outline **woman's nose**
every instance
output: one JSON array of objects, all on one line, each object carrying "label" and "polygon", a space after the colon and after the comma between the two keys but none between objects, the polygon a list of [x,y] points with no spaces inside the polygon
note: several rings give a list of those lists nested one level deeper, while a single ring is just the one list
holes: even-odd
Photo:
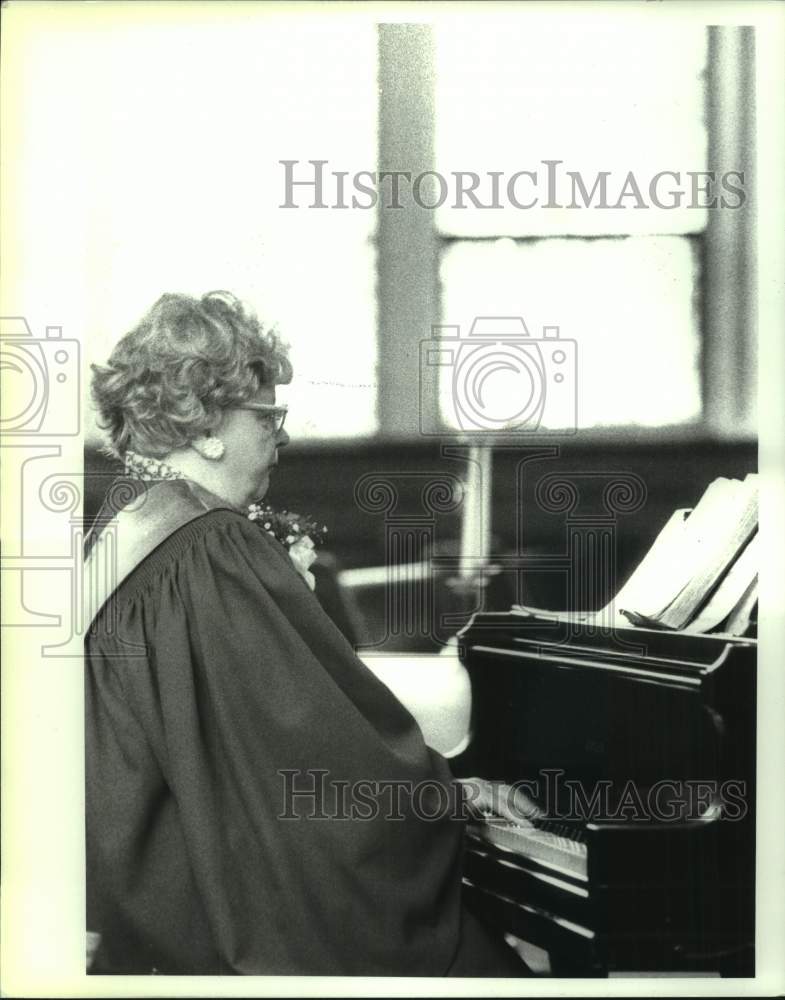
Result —
[{"label": "woman's nose", "polygon": [[289,443],[290,439],[286,429],[282,428],[278,433],[276,443],[276,447],[285,447]]}]

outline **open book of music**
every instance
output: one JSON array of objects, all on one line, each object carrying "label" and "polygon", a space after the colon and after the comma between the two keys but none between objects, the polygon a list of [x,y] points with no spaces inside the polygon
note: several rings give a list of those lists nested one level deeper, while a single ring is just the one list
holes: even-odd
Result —
[{"label": "open book of music", "polygon": [[564,613],[517,606],[512,609],[520,614],[540,617],[573,618],[582,622],[624,626],[633,625],[701,633],[713,632],[736,636],[746,634],[758,601],[758,475],[749,473],[743,480],[720,477],[710,484],[694,509],[677,509],[664,525],[644,558],[612,601],[599,611]]}]

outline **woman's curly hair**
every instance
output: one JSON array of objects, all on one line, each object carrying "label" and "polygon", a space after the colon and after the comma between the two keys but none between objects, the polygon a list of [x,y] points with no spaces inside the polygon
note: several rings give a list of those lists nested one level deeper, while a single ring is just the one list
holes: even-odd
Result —
[{"label": "woman's curly hair", "polygon": [[106,365],[93,365],[92,391],[101,419],[101,426],[108,431],[112,451],[122,457],[128,449],[157,458],[217,428],[224,409],[253,397],[260,387],[289,382],[293,374],[286,347],[273,330],[265,330],[259,320],[228,292],[214,291],[199,298],[178,294],[164,294],[136,327],[124,335],[114,349]]}]

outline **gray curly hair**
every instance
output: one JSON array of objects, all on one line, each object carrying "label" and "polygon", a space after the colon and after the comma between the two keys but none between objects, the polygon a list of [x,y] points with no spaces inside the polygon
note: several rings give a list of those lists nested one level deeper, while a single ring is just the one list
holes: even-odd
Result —
[{"label": "gray curly hair", "polygon": [[164,294],[135,328],[126,333],[116,345],[106,365],[93,365],[92,392],[101,419],[99,424],[108,432],[112,452],[121,457],[130,449],[157,458],[217,428],[224,409],[253,397],[261,387],[290,382],[292,374],[287,348],[273,330],[266,330],[257,318],[231,293],[216,290],[199,298],[178,294]]}]

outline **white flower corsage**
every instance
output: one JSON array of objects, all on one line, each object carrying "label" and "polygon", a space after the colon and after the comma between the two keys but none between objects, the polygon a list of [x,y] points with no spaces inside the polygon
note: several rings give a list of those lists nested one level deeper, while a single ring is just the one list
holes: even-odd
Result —
[{"label": "white flower corsage", "polygon": [[328,531],[326,527],[310,519],[289,511],[277,511],[268,505],[256,503],[250,505],[248,517],[286,548],[295,567],[311,590],[315,590],[315,577],[309,570],[317,558],[316,547],[324,543]]}]

